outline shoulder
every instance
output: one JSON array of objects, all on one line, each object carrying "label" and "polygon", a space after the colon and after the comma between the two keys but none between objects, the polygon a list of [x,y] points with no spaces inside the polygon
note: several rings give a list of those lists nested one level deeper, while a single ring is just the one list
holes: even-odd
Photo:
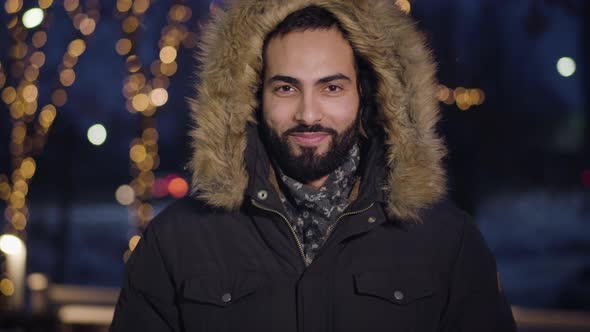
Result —
[{"label": "shoulder", "polygon": [[200,200],[193,197],[186,197],[173,202],[162,210],[149,224],[146,229],[146,232],[151,232],[162,241],[174,241],[179,235],[193,232],[215,221],[222,221],[228,217],[230,213],[213,207]]},{"label": "shoulder", "polygon": [[475,240],[483,243],[484,241],[477,225],[471,215],[458,207],[451,201],[447,199],[444,199],[433,205],[423,213],[423,222],[425,226],[430,228],[439,234],[443,235],[444,234],[462,241],[466,238],[475,239]]},{"label": "shoulder", "polygon": [[163,228],[170,227],[179,222],[185,224],[198,222],[205,219],[210,216],[219,216],[226,213],[225,211],[215,208],[196,198],[188,196],[180,199],[173,202],[167,206],[150,222],[150,226],[157,228]]},{"label": "shoulder", "polygon": [[444,199],[423,210],[421,216],[421,221],[410,227],[421,233],[426,234],[430,242],[432,247],[443,251],[452,256],[456,256],[463,248],[467,247],[487,256],[489,251],[482,235],[477,225],[469,214],[455,205],[450,199]]},{"label": "shoulder", "polygon": [[450,200],[445,198],[433,204],[421,211],[420,220],[418,223],[420,226],[438,233],[446,234],[449,236],[455,235],[460,237],[463,232],[465,227],[473,224],[472,220],[470,215],[456,205]]}]

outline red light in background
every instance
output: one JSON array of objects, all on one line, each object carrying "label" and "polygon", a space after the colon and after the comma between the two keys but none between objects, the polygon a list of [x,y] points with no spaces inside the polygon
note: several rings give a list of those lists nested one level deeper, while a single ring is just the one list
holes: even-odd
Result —
[{"label": "red light in background", "polygon": [[155,197],[157,198],[161,198],[167,195],[168,193],[168,189],[169,183],[170,181],[164,178],[157,178],[154,182],[154,184],[152,188],[152,192]]},{"label": "red light in background", "polygon": [[188,192],[189,188],[188,183],[183,179],[179,177],[176,177],[169,182],[168,186],[168,190],[171,196],[178,198],[184,197]]},{"label": "red light in background", "polygon": [[581,181],[583,186],[587,188],[590,188],[590,169],[585,169],[587,170],[582,171],[581,176]]}]

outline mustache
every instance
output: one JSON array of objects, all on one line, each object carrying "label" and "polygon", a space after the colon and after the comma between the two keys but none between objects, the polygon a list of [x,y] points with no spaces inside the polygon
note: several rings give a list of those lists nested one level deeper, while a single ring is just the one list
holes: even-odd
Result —
[{"label": "mustache", "polygon": [[284,136],[290,135],[296,133],[318,132],[322,132],[335,136],[338,134],[337,131],[331,128],[324,127],[318,124],[311,126],[301,125],[301,124],[287,130],[283,133],[283,137]]}]

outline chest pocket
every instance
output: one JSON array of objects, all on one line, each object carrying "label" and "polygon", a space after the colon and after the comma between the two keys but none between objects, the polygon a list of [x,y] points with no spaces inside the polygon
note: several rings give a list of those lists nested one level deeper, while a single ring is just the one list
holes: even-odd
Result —
[{"label": "chest pocket", "polygon": [[432,282],[432,278],[428,275],[415,274],[411,275],[391,272],[362,272],[354,275],[356,291],[358,294],[376,297],[400,305],[407,304],[419,299],[432,296],[434,292],[434,288]]},{"label": "chest pocket", "polygon": [[261,285],[263,278],[261,274],[255,273],[242,273],[230,275],[214,274],[209,274],[186,280],[184,285],[183,296],[185,300],[193,301],[199,303],[210,304],[222,307],[226,307],[234,303],[238,302],[243,298],[255,292]]},{"label": "chest pocket", "polygon": [[229,331],[238,330],[241,324],[251,325],[259,321],[261,306],[256,304],[256,298],[264,282],[264,275],[259,273],[241,272],[230,274],[218,273],[206,274],[185,280],[181,295],[180,306],[183,324],[187,331]]},{"label": "chest pocket", "polygon": [[[399,271],[367,271],[354,273],[348,282],[343,277],[337,287],[343,291],[335,298],[332,325],[332,330],[342,332],[364,331],[381,332],[389,331],[410,332],[436,331],[436,310],[435,289],[432,276],[427,270],[410,267],[406,269],[399,268]],[[409,271],[414,269],[422,271]]]}]

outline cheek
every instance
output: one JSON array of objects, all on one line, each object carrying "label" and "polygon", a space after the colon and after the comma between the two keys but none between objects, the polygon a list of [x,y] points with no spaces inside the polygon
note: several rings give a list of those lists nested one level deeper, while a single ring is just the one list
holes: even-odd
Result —
[{"label": "cheek", "polygon": [[296,108],[285,100],[281,100],[277,98],[268,97],[263,99],[263,118],[267,125],[268,126],[278,132],[281,133],[290,128],[295,124],[293,121],[293,109]]},{"label": "cheek", "polygon": [[329,122],[340,132],[354,122],[357,116],[358,110],[359,100],[353,96],[349,98],[339,98],[334,100],[328,101],[329,105],[326,105],[325,108],[328,112]]}]

